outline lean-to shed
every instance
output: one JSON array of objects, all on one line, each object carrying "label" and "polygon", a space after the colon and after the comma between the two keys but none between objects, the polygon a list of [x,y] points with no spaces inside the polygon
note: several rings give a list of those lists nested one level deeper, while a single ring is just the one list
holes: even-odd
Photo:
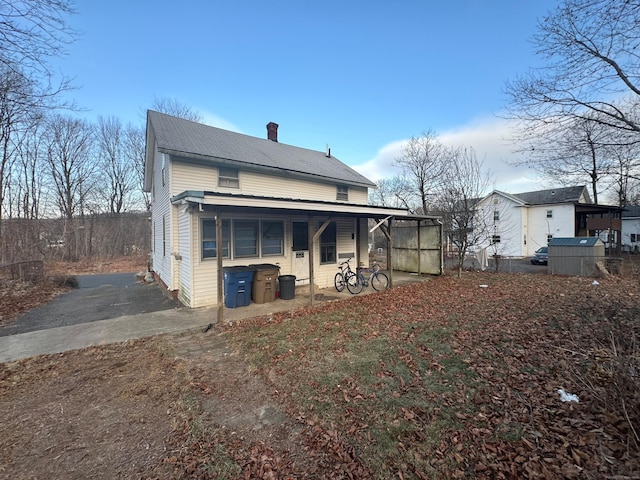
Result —
[{"label": "lean-to shed", "polygon": [[599,261],[603,267],[605,263],[605,244],[597,237],[572,237],[570,238],[554,238],[549,242],[548,249],[549,254],[548,265],[549,273],[554,274],[584,276],[597,276],[600,271],[597,265]]}]

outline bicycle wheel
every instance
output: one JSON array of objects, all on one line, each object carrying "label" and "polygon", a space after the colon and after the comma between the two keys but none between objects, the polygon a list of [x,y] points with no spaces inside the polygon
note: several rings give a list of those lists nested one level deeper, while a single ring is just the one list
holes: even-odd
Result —
[{"label": "bicycle wheel", "polygon": [[336,289],[338,292],[342,292],[344,290],[345,286],[345,281],[344,277],[342,273],[338,272],[335,276],[334,280],[334,284]]},{"label": "bicycle wheel", "polygon": [[373,288],[377,291],[382,291],[388,288],[389,282],[387,275],[381,272],[374,272],[371,278],[371,284]]},{"label": "bicycle wheel", "polygon": [[359,276],[352,272],[351,274],[347,274],[345,280],[347,288],[351,294],[359,294],[362,290],[364,285]]}]

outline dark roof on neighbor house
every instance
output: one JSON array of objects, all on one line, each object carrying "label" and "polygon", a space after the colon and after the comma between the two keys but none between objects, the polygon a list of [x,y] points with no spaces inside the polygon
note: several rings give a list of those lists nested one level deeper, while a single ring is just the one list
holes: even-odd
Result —
[{"label": "dark roof on neighbor house", "polygon": [[[512,195],[518,198],[527,204],[532,205],[537,205],[563,203],[579,203],[585,189],[585,186],[575,186],[571,187],[567,187],[521,193]],[[590,204],[591,202],[587,193],[587,195]]]},{"label": "dark roof on neighbor house", "polygon": [[624,211],[622,211],[622,218],[631,218],[640,217],[640,206],[626,206],[628,207],[624,207]]},{"label": "dark roof on neighbor house", "polygon": [[292,173],[313,176],[340,183],[369,187],[375,186],[375,184],[333,156],[329,156],[324,152],[316,151],[284,144],[279,142],[229,131],[150,110],[147,112],[148,128],[152,128],[159,151],[175,155],[202,159],[219,160],[261,168],[275,169]]}]

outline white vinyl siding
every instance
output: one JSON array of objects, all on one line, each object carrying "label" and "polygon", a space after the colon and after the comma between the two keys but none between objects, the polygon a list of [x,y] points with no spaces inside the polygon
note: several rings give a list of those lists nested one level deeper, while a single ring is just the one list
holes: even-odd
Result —
[{"label": "white vinyl siding", "polygon": [[[166,163],[164,168],[167,179],[164,186],[162,184],[162,154],[155,149],[154,156],[154,169],[152,173],[152,177],[154,196],[151,207],[152,224],[156,226],[153,233],[154,237],[153,242],[156,247],[152,253],[152,265],[153,271],[157,274],[160,279],[170,290],[174,290],[173,281],[172,263],[170,238],[171,232],[171,209],[170,204],[171,170],[172,166],[168,156],[165,156]],[[165,251],[163,256],[163,220],[164,222]]]},{"label": "white vinyl siding", "polygon": [[178,290],[178,298],[185,306],[191,306],[192,302],[191,293],[191,285],[190,280],[192,276],[192,264],[190,242],[189,240],[192,234],[191,217],[190,213],[184,209],[178,213],[179,249],[179,259],[177,262],[179,271]]},{"label": "white vinyl siding", "polygon": [[172,196],[188,190],[193,190],[208,191],[215,190],[217,185],[217,172],[216,168],[207,166],[188,163],[179,160],[172,163],[173,178],[172,179]]}]

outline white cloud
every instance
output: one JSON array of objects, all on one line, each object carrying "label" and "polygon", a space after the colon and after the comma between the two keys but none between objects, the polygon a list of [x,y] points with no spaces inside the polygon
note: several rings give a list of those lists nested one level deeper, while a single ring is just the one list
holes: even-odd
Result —
[{"label": "white cloud", "polygon": [[202,115],[202,123],[211,126],[234,132],[240,133],[244,133],[239,127],[225,119],[203,109],[196,110]]},{"label": "white cloud", "polygon": [[[491,174],[495,181],[492,188],[512,193],[518,193],[540,189],[545,187],[534,171],[523,166],[517,167],[509,165],[508,161],[517,159],[520,154],[514,152],[515,146],[509,143],[510,133],[510,126],[507,120],[491,118],[475,121],[460,128],[438,133],[440,139],[445,145],[456,146],[463,145],[473,147],[479,159],[483,161],[485,170]],[[362,164],[352,167],[371,181],[377,181],[383,178],[389,178],[401,172],[394,164],[394,160],[402,155],[401,146],[409,139],[403,139],[395,141],[384,146],[379,150],[375,157]]]}]

